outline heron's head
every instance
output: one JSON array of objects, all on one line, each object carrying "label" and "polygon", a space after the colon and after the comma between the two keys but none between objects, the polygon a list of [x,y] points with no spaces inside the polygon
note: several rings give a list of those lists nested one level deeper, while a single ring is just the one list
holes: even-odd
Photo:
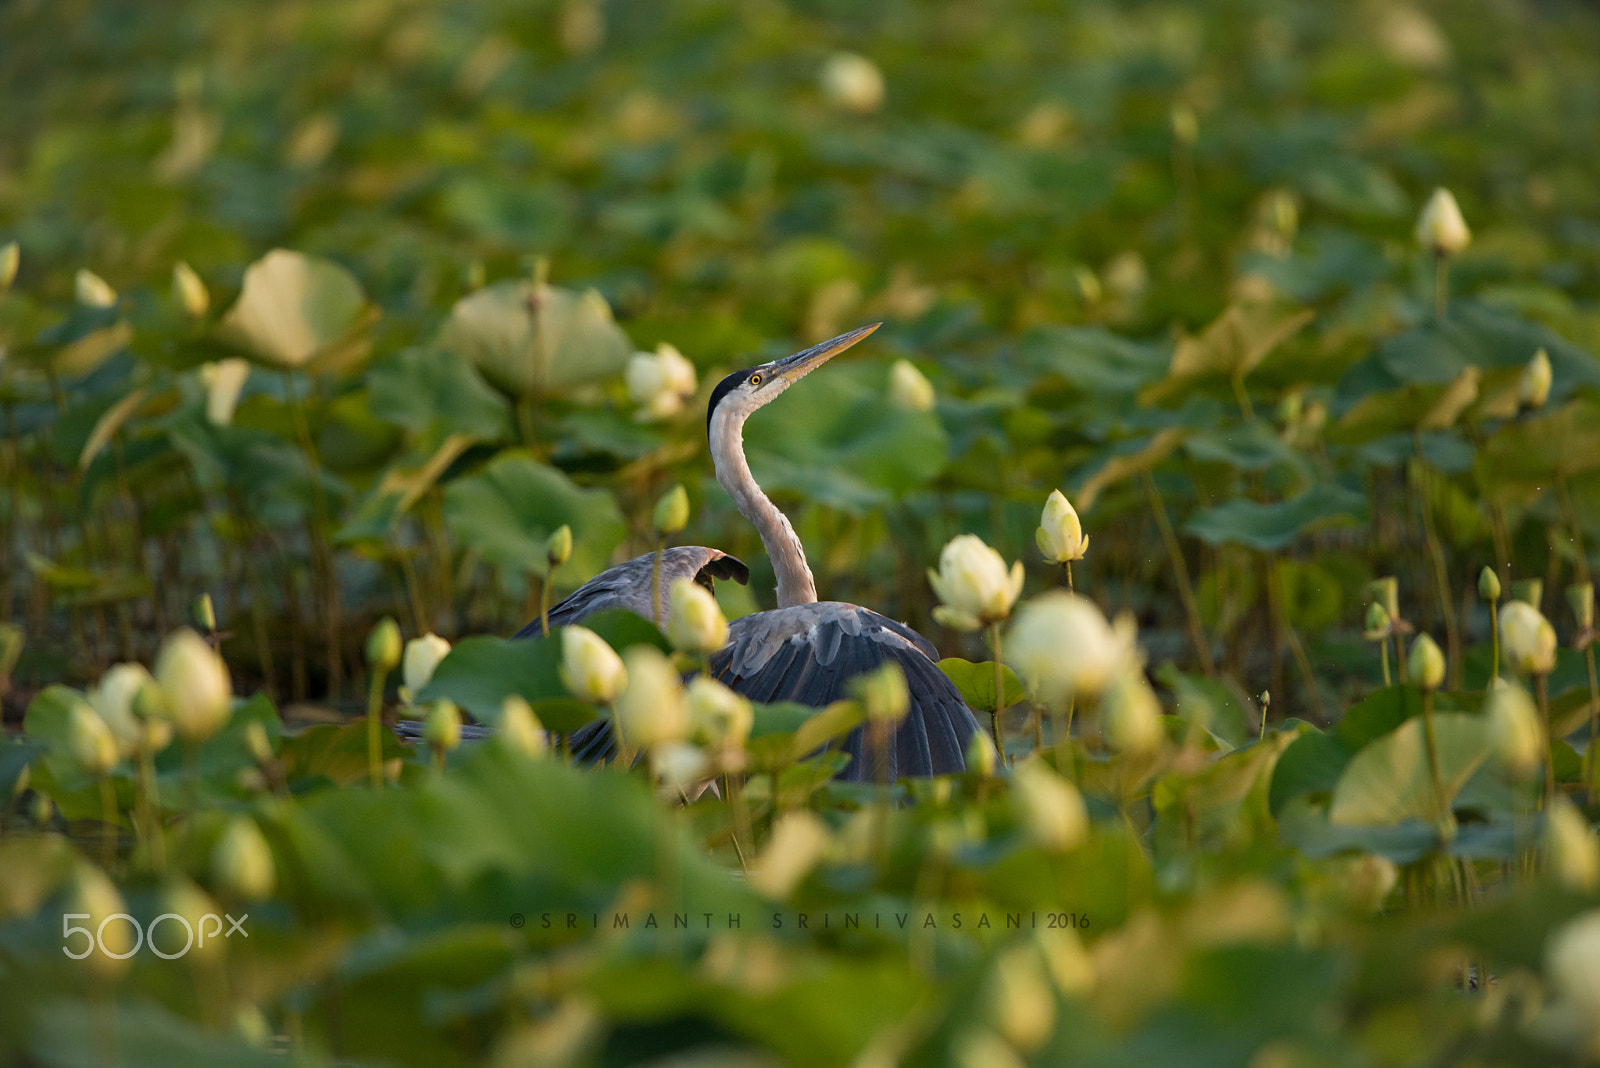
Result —
[{"label": "heron's head", "polygon": [[730,425],[739,427],[750,413],[770,402],[805,375],[875,331],[882,323],[875,323],[839,336],[779,360],[734,372],[723,379],[713,390],[707,411],[708,433],[715,440],[715,428],[719,419],[732,421]]}]

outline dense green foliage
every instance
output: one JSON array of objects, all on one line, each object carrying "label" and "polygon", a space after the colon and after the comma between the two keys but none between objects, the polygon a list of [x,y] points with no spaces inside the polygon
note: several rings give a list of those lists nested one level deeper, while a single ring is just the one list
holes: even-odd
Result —
[{"label": "dense green foliage", "polygon": [[[1598,949],[1562,925],[1596,907],[1593,628],[1562,593],[1588,583],[1600,512],[1600,16],[1577,2],[1367,3],[525,4],[395,0],[144,3],[70,1],[0,6],[0,248],[0,357],[0,799],[0,1061],[31,1063],[623,1063],[682,1049],[790,1063],[1413,1064],[1430,1056],[1493,1065],[1594,1058]],[[446,698],[492,722],[514,692],[555,730],[607,711],[568,694],[557,647],[498,641],[605,565],[654,547],[653,504],[682,482],[693,516],[677,541],[722,547],[753,565],[751,587],[718,586],[729,616],[770,606],[771,572],[756,536],[709,475],[703,405],[720,375],[879,318],[884,328],[752,419],[745,437],[756,476],[796,521],[823,593],[908,620],[952,656],[987,660],[983,638],[940,627],[926,573],[950,537],[970,531],[1027,568],[1026,600],[1066,582],[1033,544],[1046,494],[1066,490],[1092,539],[1070,581],[1105,612],[1134,620],[1165,710],[1158,745],[1122,745],[1116,699],[1083,700],[1075,734],[1030,757],[1029,701],[1008,713],[1014,771],[877,787],[829,783],[840,758],[808,754],[864,715],[850,703],[806,725],[793,707],[757,708],[740,788],[687,803],[644,772],[577,771],[499,740],[434,754],[382,734],[383,789],[371,789],[364,709]],[[237,702],[205,730],[207,667],[165,670],[128,730],[171,721],[184,737],[142,759],[121,734],[100,745],[110,666],[155,659],[206,593]],[[178,959],[63,956],[62,915],[249,913],[248,932]],[[422,693],[370,672],[365,637],[382,616],[457,643]],[[1478,577],[1484,567],[1555,624],[1555,663],[1518,662],[1526,628],[1498,637]],[[1433,257],[1413,229],[1435,186],[1454,191],[1473,236],[1458,255]],[[694,390],[629,389],[629,357],[667,343],[695,365]],[[1495,675],[1522,675],[1536,716],[1532,748],[1490,706]],[[1445,678],[1424,687],[1401,667],[1413,630],[1439,640]],[[994,704],[995,675],[958,659],[945,665],[978,709]],[[638,619],[596,624],[617,648],[660,640]],[[549,573],[546,538],[571,527],[573,556]]]}]

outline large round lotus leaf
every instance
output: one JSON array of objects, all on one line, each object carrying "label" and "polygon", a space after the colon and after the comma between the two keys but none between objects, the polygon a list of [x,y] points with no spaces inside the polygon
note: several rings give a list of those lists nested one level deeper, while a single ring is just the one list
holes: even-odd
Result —
[{"label": "large round lotus leaf", "polygon": [[470,361],[493,386],[514,397],[530,397],[558,392],[572,386],[619,373],[634,348],[626,334],[617,326],[604,299],[593,290],[584,293],[525,281],[501,281],[459,300],[436,338],[437,347]]},{"label": "large round lotus leaf", "polygon": [[425,434],[433,427],[444,433],[465,433],[487,442],[495,442],[509,436],[511,425],[510,412],[505,399],[489,387],[470,365],[445,351],[411,348],[375,364],[368,373],[372,414],[416,434]]},{"label": "large round lotus leaf", "polygon": [[603,569],[626,532],[617,504],[606,490],[578,488],[564,473],[543,464],[522,450],[509,450],[500,454],[477,474],[453,481],[444,492],[445,520],[451,535],[463,546],[477,551],[484,559],[512,573],[531,572],[542,575],[546,570],[546,538],[564,523],[572,528],[574,552],[564,568],[569,574],[593,574]]},{"label": "large round lotus leaf", "polygon": [[221,321],[218,332],[226,340],[270,364],[289,369],[301,368],[358,326],[368,305],[357,279],[338,264],[280,248],[270,252],[247,268],[240,296]]},{"label": "large round lotus leaf", "polygon": [[1367,508],[1364,495],[1335,484],[1329,483],[1316,486],[1289,500],[1271,503],[1237,499],[1196,513],[1185,526],[1187,532],[1212,545],[1234,543],[1265,551],[1274,551],[1288,546],[1302,533],[1328,525],[1354,525],[1365,521]]},{"label": "large round lotus leaf", "polygon": [[[1423,717],[1413,716],[1393,731],[1369,743],[1348,763],[1334,790],[1329,815],[1333,823],[1351,825],[1393,825],[1407,819],[1433,820],[1438,816],[1438,805],[1426,749]],[[1481,716],[1459,713],[1438,713],[1433,716],[1440,774],[1447,804],[1491,751],[1487,723]]]},{"label": "large round lotus leaf", "polygon": [[1485,487],[1501,502],[1533,499],[1559,479],[1567,479],[1600,468],[1600,405],[1584,397],[1532,418],[1507,424],[1487,442],[1479,454],[1476,473]]}]

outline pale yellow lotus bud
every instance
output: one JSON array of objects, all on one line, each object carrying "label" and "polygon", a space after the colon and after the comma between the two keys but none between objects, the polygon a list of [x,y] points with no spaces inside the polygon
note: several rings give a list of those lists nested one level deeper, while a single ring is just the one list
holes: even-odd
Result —
[{"label": "pale yellow lotus bud", "polygon": [[711,761],[703,750],[686,742],[674,741],[655,746],[650,753],[650,767],[655,778],[669,790],[669,796],[674,798],[705,781],[711,767]]},{"label": "pale yellow lotus bud", "polygon": [[236,409],[239,397],[251,371],[250,361],[239,357],[232,357],[204,364],[199,370],[200,380],[206,388],[206,419],[212,425],[223,426],[230,425]]},{"label": "pale yellow lotus bud", "polygon": [[1162,722],[1162,705],[1141,671],[1126,670],[1117,674],[1102,696],[1100,706],[1102,732],[1109,747],[1123,753],[1149,753],[1159,748],[1164,738]]},{"label": "pale yellow lotus bud", "polygon": [[88,701],[116,737],[119,753],[123,756],[132,756],[140,751],[144,736],[142,726],[134,711],[134,700],[141,688],[154,681],[142,664],[124,663],[112,666],[102,677],[95,689],[88,694]]},{"label": "pale yellow lotus bud", "polygon": [[752,865],[749,878],[750,885],[758,892],[774,899],[785,899],[823,856],[830,846],[831,836],[827,827],[817,815],[801,808],[778,818],[766,845]]},{"label": "pale yellow lotus bud", "polygon": [[430,682],[438,666],[451,651],[451,644],[441,637],[430,633],[406,642],[402,663],[402,677],[409,695],[414,699]]},{"label": "pale yellow lotus bud", "polygon": [[966,770],[986,778],[994,777],[998,762],[998,752],[986,732],[980,729],[972,732],[969,736],[964,755]]},{"label": "pale yellow lotus bud", "polygon": [[935,407],[936,393],[930,381],[917,367],[908,360],[900,359],[893,364],[890,371],[888,393],[890,401],[900,407],[916,411],[930,411]]},{"label": "pale yellow lotus bud", "polygon": [[264,765],[271,763],[275,756],[271,740],[261,721],[252,721],[247,726],[244,733],[245,746],[251,757],[257,764]]},{"label": "pale yellow lotus bud", "polygon": [[69,751],[75,764],[87,774],[97,777],[107,774],[118,762],[119,754],[117,741],[110,728],[86,701],[75,701],[69,709],[66,727],[66,735]]},{"label": "pale yellow lotus bud", "polygon": [[828,57],[820,71],[820,84],[825,99],[836,108],[861,114],[876,112],[882,105],[885,94],[885,81],[879,68],[870,60],[854,53],[836,52]]},{"label": "pale yellow lotus bud", "polygon": [[1502,587],[1498,574],[1494,568],[1486,566],[1480,571],[1478,583],[1478,591],[1482,599],[1492,604],[1497,603],[1501,595]]},{"label": "pale yellow lotus bud", "polygon": [[1342,889],[1346,900],[1359,911],[1371,914],[1379,911],[1398,880],[1398,868],[1392,860],[1381,855],[1369,853],[1347,859],[1335,883]]},{"label": "pale yellow lotus bud", "polygon": [[1392,622],[1389,614],[1382,604],[1375,601],[1369,604],[1366,614],[1364,636],[1367,641],[1386,641],[1392,634]]},{"label": "pale yellow lotus bud", "polygon": [[1052,981],[1063,996],[1069,998],[1085,997],[1094,990],[1097,980],[1095,962],[1072,927],[1064,927],[1042,928],[1033,933],[1045,966]]},{"label": "pale yellow lotus bud", "polygon": [[552,568],[565,564],[570,557],[573,546],[573,537],[570,525],[563,524],[550,534],[546,542],[546,552],[547,564]]},{"label": "pale yellow lotus bud", "polygon": [[1135,299],[1149,287],[1149,272],[1141,256],[1135,250],[1125,250],[1112,258],[1103,268],[1101,273],[1105,284],[1114,294],[1125,299]]},{"label": "pale yellow lotus bud", "polygon": [[116,305],[118,298],[116,291],[101,277],[86,269],[80,269],[75,276],[75,295],[78,303],[91,307],[108,308]]},{"label": "pale yellow lotus bud", "polygon": [[1367,587],[1369,598],[1382,606],[1391,621],[1401,618],[1398,605],[1398,581],[1393,575],[1371,580]]},{"label": "pale yellow lotus bud", "polygon": [[695,737],[716,751],[742,751],[753,727],[753,709],[749,701],[720,682],[706,675],[698,675],[689,683],[686,693],[690,719]]},{"label": "pale yellow lotus bud", "polygon": [[1192,108],[1180,102],[1172,107],[1169,117],[1171,129],[1175,140],[1185,145],[1192,145],[1197,142],[1199,134],[1199,124],[1198,117]]},{"label": "pale yellow lotus bud", "polygon": [[1547,869],[1557,880],[1570,889],[1583,893],[1591,893],[1600,887],[1600,844],[1584,815],[1564,795],[1558,794],[1550,800],[1546,813],[1542,842],[1546,855]]},{"label": "pale yellow lotus bud", "polygon": [[1557,640],[1553,627],[1538,609],[1523,601],[1513,600],[1505,603],[1499,610],[1499,624],[1502,648],[1507,662],[1514,671],[1524,675],[1545,675],[1553,670],[1556,662]]},{"label": "pale yellow lotus bud", "polygon": [[399,624],[391,617],[385,616],[374,625],[367,638],[364,651],[368,668],[379,677],[385,677],[400,664],[403,654],[403,644]]},{"label": "pale yellow lotus bud", "polygon": [[502,744],[525,756],[535,758],[545,756],[549,750],[549,739],[533,709],[525,699],[517,695],[509,695],[502,701],[500,722],[496,736]]},{"label": "pale yellow lotus bud", "polygon": [[1133,659],[1130,635],[1121,635],[1109,625],[1100,610],[1090,599],[1057,589],[1022,604],[1002,646],[1005,660],[1017,671],[1036,698],[1053,708],[1062,709],[1076,696],[1085,697],[1096,695]]},{"label": "pale yellow lotus bud", "polygon": [[1036,543],[1048,562],[1059,564],[1082,559],[1086,553],[1089,540],[1083,533],[1079,517],[1065,495],[1058,490],[1053,490],[1047,500],[1036,535]]},{"label": "pale yellow lotus bud", "polygon": [[624,371],[624,379],[630,401],[639,407],[636,417],[639,421],[657,421],[676,414],[697,389],[697,377],[694,366],[672,345],[662,342],[654,353],[639,352],[630,357]]},{"label": "pale yellow lotus bud", "polygon": [[1413,640],[1408,654],[1407,668],[1410,679],[1426,691],[1436,690],[1443,684],[1446,670],[1445,656],[1436,643],[1427,633],[1421,633]]},{"label": "pale yellow lotus bud", "polygon": [[20,249],[17,241],[13,241],[0,248],[0,293],[8,290],[16,278],[20,264]]},{"label": "pale yellow lotus bud", "polygon": [[982,990],[983,1011],[987,1021],[1017,1049],[1029,1053],[1036,1051],[1054,1031],[1056,1019],[1056,996],[1037,949],[1032,943],[1022,943],[1004,951],[998,956]]},{"label": "pale yellow lotus bud", "polygon": [[952,539],[941,551],[938,570],[928,572],[931,585],[943,604],[934,609],[934,617],[944,625],[961,630],[976,630],[983,626],[1006,618],[1020,593],[1024,579],[1023,566],[1019,560],[1008,571],[1002,557],[975,535],[965,534]]},{"label": "pale yellow lotus bud", "polygon": [[1545,967],[1553,989],[1586,1019],[1592,1021],[1600,1018],[1600,908],[1583,913],[1554,930],[1548,940],[1545,955]]},{"label": "pale yellow lotus bud", "polygon": [[688,521],[690,513],[689,504],[686,491],[682,484],[677,484],[657,501],[653,514],[653,524],[657,532],[662,535],[671,535],[683,530]]},{"label": "pale yellow lotus bud", "polygon": [[459,708],[450,700],[440,700],[432,703],[424,724],[424,739],[431,748],[437,751],[452,751],[460,745],[462,723]]},{"label": "pale yellow lotus bud", "polygon": [[910,697],[904,673],[899,664],[890,659],[874,670],[857,676],[850,680],[849,689],[852,695],[864,708],[868,721],[878,723],[894,723],[903,719],[909,711]]},{"label": "pale yellow lotus bud", "polygon": [[270,896],[275,885],[275,868],[271,849],[254,820],[246,816],[238,815],[231,818],[211,853],[211,871],[216,887],[229,896],[245,900],[259,900]]},{"label": "pale yellow lotus bud", "polygon": [[160,897],[160,916],[169,914],[179,919],[165,919],[148,927],[148,945],[152,950],[176,959],[209,962],[220,960],[225,953],[225,926],[221,918],[223,910],[217,902],[187,878],[176,876],[163,888]]},{"label": "pale yellow lotus bud", "polygon": [[1002,1038],[986,1027],[971,1025],[963,1028],[953,1041],[951,1047],[952,1059],[956,1068],[1026,1068],[1027,1062]]},{"label": "pale yellow lotus bud", "polygon": [[627,683],[627,673],[622,660],[605,641],[593,632],[580,626],[567,626],[562,629],[563,661],[560,670],[562,681],[573,695],[583,700],[598,704],[612,702]]},{"label": "pale yellow lotus bud", "polygon": [[180,261],[173,266],[172,291],[175,302],[192,318],[199,319],[205,316],[209,308],[209,293],[201,278],[187,263]]},{"label": "pale yellow lotus bud", "polygon": [[652,646],[638,645],[628,649],[622,658],[628,684],[614,704],[616,724],[624,745],[638,749],[645,749],[688,738],[691,726],[679,672],[661,651]]},{"label": "pale yellow lotus bud", "polygon": [[1545,349],[1540,348],[1530,360],[1519,377],[1518,390],[1518,402],[1520,407],[1535,409],[1542,408],[1547,401],[1552,384],[1553,376],[1552,367]]},{"label": "pale yellow lotus bud", "polygon": [[1416,240],[1427,250],[1438,256],[1453,256],[1464,250],[1470,242],[1471,234],[1455,199],[1449,190],[1441,187],[1435,189],[1420,214],[1415,230]]},{"label": "pale yellow lotus bud", "polygon": [[1547,757],[1544,735],[1536,705],[1524,689],[1509,684],[1492,688],[1486,699],[1484,709],[1491,745],[1501,761],[1517,776],[1525,778],[1541,767]]},{"label": "pale yellow lotus bud", "polygon": [[112,880],[102,870],[87,862],[79,862],[74,868],[63,910],[67,921],[74,929],[86,930],[91,938],[75,931],[64,939],[63,950],[75,957],[82,955],[82,962],[102,978],[112,979],[128,971],[143,934],[137,932],[123,899]]},{"label": "pale yellow lotus bud", "polygon": [[1049,851],[1063,852],[1076,848],[1086,839],[1089,828],[1087,811],[1081,796],[1074,787],[1037,759],[1029,759],[1016,767],[1014,795],[1021,808],[1033,838]]},{"label": "pale yellow lotus bud", "polygon": [[231,680],[226,665],[203,638],[191,629],[183,628],[168,636],[159,651],[154,674],[160,689],[166,714],[179,735],[192,742],[204,740],[226,724],[231,714],[232,696]]},{"label": "pale yellow lotus bud", "polygon": [[691,578],[678,578],[670,586],[670,609],[666,630],[668,641],[679,651],[694,653],[709,653],[722,648],[728,641],[728,624],[713,594]]},{"label": "pale yellow lotus bud", "polygon": [[1593,582],[1586,582],[1569,585],[1565,591],[1568,602],[1580,631],[1592,631],[1595,623],[1595,596]]}]

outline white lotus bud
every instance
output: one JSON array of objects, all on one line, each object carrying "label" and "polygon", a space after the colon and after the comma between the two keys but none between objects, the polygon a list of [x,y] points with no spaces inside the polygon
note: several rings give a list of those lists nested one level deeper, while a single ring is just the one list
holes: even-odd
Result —
[{"label": "white lotus bud", "polygon": [[1082,843],[1088,835],[1089,823],[1086,807],[1078,790],[1037,759],[1030,759],[1016,767],[1014,795],[1021,807],[1032,836],[1047,849],[1058,852],[1069,851]]},{"label": "white lotus bud", "polygon": [[1441,187],[1435,190],[1426,203],[1418,219],[1415,230],[1416,239],[1427,250],[1438,256],[1453,256],[1465,249],[1471,241],[1471,234],[1453,195],[1449,190]]},{"label": "white lotus bud", "polygon": [[900,407],[916,411],[928,411],[934,408],[936,401],[936,394],[933,386],[926,376],[908,360],[900,359],[893,364],[890,371],[888,392],[891,402]]},{"label": "white lotus bud", "polygon": [[616,725],[624,745],[638,749],[646,749],[687,738],[690,732],[689,715],[678,671],[661,651],[652,646],[639,645],[629,648],[623,655],[627,684],[615,704]]},{"label": "white lotus bud", "polygon": [[1593,893],[1600,885],[1600,844],[1584,815],[1563,795],[1558,794],[1550,799],[1546,813],[1542,844],[1546,853],[1547,871],[1569,889],[1583,893]]},{"label": "white lotus bud", "polygon": [[670,610],[666,628],[667,638],[677,650],[693,653],[709,653],[722,648],[728,641],[728,624],[713,594],[691,578],[680,578],[673,581],[670,590]]},{"label": "white lotus bud", "polygon": [[958,630],[976,630],[983,626],[1006,618],[1020,593],[1024,579],[1023,565],[1018,560],[1008,571],[1002,557],[975,535],[965,534],[952,539],[941,551],[938,570],[928,572],[931,585],[943,604],[935,608],[934,616],[940,623]]},{"label": "white lotus bud", "polygon": [[143,728],[134,711],[134,700],[141,688],[153,682],[151,675],[142,665],[135,663],[122,663],[113,666],[103,675],[95,689],[88,694],[88,701],[114,734],[122,756],[131,756],[140,751],[144,736]]},{"label": "white lotus bud", "polygon": [[209,962],[219,960],[225,953],[226,942],[225,938],[212,936],[209,930],[203,942],[199,937],[202,922],[207,915],[218,916],[224,911],[215,900],[187,878],[176,876],[161,890],[159,914],[174,914],[189,924],[186,931],[182,923],[170,920],[147,927],[149,944],[167,954],[182,953],[183,959]]},{"label": "white lotus bud", "polygon": [[451,643],[435,634],[430,633],[406,642],[402,662],[402,675],[404,684],[410,697],[414,699],[430,682],[438,666],[451,651]]},{"label": "white lotus bud", "polygon": [[1553,379],[1552,365],[1544,348],[1539,348],[1519,376],[1518,391],[1518,402],[1520,407],[1534,409],[1542,408],[1548,399]]},{"label": "white lotus bud", "polygon": [[1545,957],[1546,972],[1556,992],[1589,1020],[1600,1019],[1600,908],[1583,913],[1554,930],[1548,939]]},{"label": "white lotus bud", "polygon": [[985,731],[980,729],[970,733],[964,756],[966,770],[988,779],[994,776],[998,762],[998,754],[994,744]]},{"label": "white lotus bud", "polygon": [[201,278],[187,263],[180,261],[173,266],[172,289],[174,299],[191,318],[199,319],[205,316],[209,308],[209,294]]},{"label": "white lotus bud", "polygon": [[535,713],[527,701],[519,695],[509,695],[502,701],[500,722],[496,737],[502,744],[528,757],[541,757],[547,754],[549,747],[549,739]]},{"label": "white lotus bud", "polygon": [[1036,543],[1048,562],[1060,564],[1084,558],[1089,540],[1083,533],[1080,519],[1068,499],[1058,490],[1053,490],[1047,500],[1036,535]]},{"label": "white lotus bud", "polygon": [[567,626],[562,629],[563,661],[560,670],[562,681],[576,697],[592,703],[603,704],[613,701],[627,683],[628,676],[622,660],[606,642],[592,631],[580,626]]},{"label": "white lotus bud", "polygon": [[1102,731],[1108,746],[1117,751],[1128,753],[1149,753],[1159,748],[1163,740],[1162,707],[1158,698],[1145,679],[1142,671],[1126,670],[1117,674],[1103,694],[1100,709]]},{"label": "white lotus bud", "polygon": [[1514,671],[1524,675],[1545,675],[1553,670],[1556,662],[1557,640],[1553,627],[1538,609],[1524,601],[1512,600],[1505,603],[1499,610],[1499,624],[1502,648],[1508,664]]},{"label": "white lotus bud", "polygon": [[1527,777],[1542,766],[1546,756],[1544,733],[1535,703],[1525,690],[1509,684],[1492,688],[1487,697],[1484,709],[1491,745],[1501,761],[1518,777]]},{"label": "white lotus bud", "polygon": [[191,629],[183,628],[168,636],[159,651],[154,674],[161,691],[166,714],[179,735],[192,742],[200,741],[212,735],[227,722],[231,713],[232,697],[231,681],[227,667],[206,641]]},{"label": "white lotus bud", "polygon": [[74,763],[87,774],[97,777],[105,775],[117,764],[119,757],[117,741],[108,725],[86,701],[75,701],[69,709],[66,727],[68,747]]},{"label": "white lotus bud", "polygon": [[659,745],[651,749],[650,764],[652,772],[658,781],[669,789],[674,797],[680,792],[686,792],[704,781],[711,767],[711,761],[703,750],[687,742],[675,741]]},{"label": "white lotus bud", "polygon": [[689,683],[686,693],[690,719],[695,737],[715,751],[742,751],[753,727],[753,710],[750,702],[720,682],[706,675],[698,675]]},{"label": "white lotus bud", "polygon": [[1112,628],[1094,602],[1078,595],[1060,590],[1048,592],[1023,604],[1007,634],[1003,649],[1005,660],[1016,670],[1038,699],[1053,708],[1063,709],[1074,696],[1091,696],[1100,692],[1133,658],[1130,640]]},{"label": "white lotus bud", "polygon": [[838,52],[829,56],[821,69],[820,82],[823,95],[831,105],[844,110],[865,114],[877,111],[882,105],[885,94],[885,83],[881,70],[870,60],[854,53]]},{"label": "white lotus bud", "polygon": [[1056,1019],[1056,996],[1037,949],[1032,943],[1022,943],[999,954],[983,988],[985,1015],[998,1032],[1020,1051],[1031,1052],[1037,1050],[1054,1030]]},{"label": "white lotus bud", "polygon": [[91,307],[108,308],[116,305],[118,298],[116,291],[103,279],[93,272],[86,269],[80,269],[75,276],[75,295],[78,303]]},{"label": "white lotus bud", "polygon": [[275,885],[275,868],[271,849],[254,820],[246,816],[238,815],[231,818],[211,853],[211,870],[216,886],[230,896],[245,900],[259,900],[270,896]]},{"label": "white lotus bud", "polygon": [[1367,853],[1357,857],[1346,858],[1338,877],[1335,882],[1343,891],[1346,900],[1357,910],[1367,913],[1378,912],[1398,881],[1399,870],[1395,863],[1382,855]]},{"label": "white lotus bud", "polygon": [[638,352],[631,356],[624,370],[624,379],[630,401],[640,407],[635,417],[640,421],[657,421],[675,414],[682,409],[685,400],[693,396],[697,388],[697,378],[694,366],[673,346],[664,342],[657,346],[655,353]]},{"label": "white lotus bud", "polygon": [[1446,671],[1445,657],[1436,642],[1427,633],[1421,633],[1413,641],[1406,660],[1409,677],[1425,691],[1437,690],[1443,683]]},{"label": "white lotus bud", "polygon": [[[95,935],[95,944],[82,962],[103,978],[109,979],[123,974],[130,966],[138,941],[132,921],[108,918],[128,914],[127,908],[113,881],[100,869],[87,862],[80,862],[74,868],[63,912],[88,917],[74,923]],[[81,952],[86,942],[81,936],[73,936],[70,943],[73,954]]]},{"label": "white lotus bud", "polygon": [[963,1028],[954,1039],[951,1046],[951,1059],[956,1068],[1026,1068],[1026,1061],[1001,1037],[986,1027],[970,1025]]},{"label": "white lotus bud", "polygon": [[830,832],[820,818],[810,811],[801,809],[780,816],[775,823],[767,843],[751,867],[749,883],[758,892],[775,899],[785,899],[828,850],[831,840]]},{"label": "white lotus bud", "polygon": [[231,357],[222,360],[206,363],[199,368],[199,375],[202,383],[206,388],[206,417],[209,424],[221,426],[230,425],[236,409],[238,400],[251,371],[249,360],[237,357]]},{"label": "white lotus bud", "polygon": [[16,278],[20,264],[20,249],[17,241],[13,241],[0,248],[0,293],[8,290]]}]

